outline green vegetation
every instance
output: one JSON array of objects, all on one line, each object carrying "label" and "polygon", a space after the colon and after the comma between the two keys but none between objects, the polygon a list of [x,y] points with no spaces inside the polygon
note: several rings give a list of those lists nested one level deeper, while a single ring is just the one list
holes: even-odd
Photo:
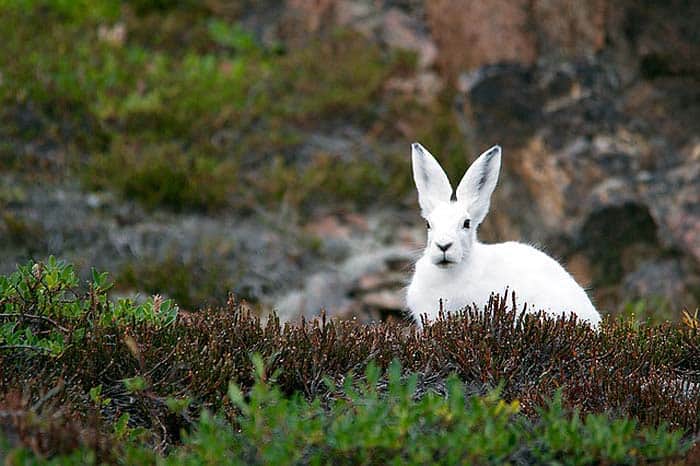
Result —
[{"label": "green vegetation", "polygon": [[[699,377],[700,326],[697,314],[685,313],[682,322],[658,324],[631,320],[659,303],[630,302],[621,321],[607,320],[598,333],[572,320],[519,316],[498,296],[484,312],[465,311],[428,325],[421,334],[404,323],[369,325],[325,320],[282,325],[273,314],[266,322],[226,294],[240,277],[226,275],[206,246],[197,255],[126,264],[116,273],[116,287],[106,274],[94,271],[84,284],[73,266],[56,259],[29,263],[0,278],[0,456],[6,464],[356,464],[486,463],[621,464],[682,460],[700,433]],[[362,207],[397,199],[412,190],[406,134],[412,134],[438,155],[454,181],[463,168],[469,144],[452,109],[456,98],[448,88],[433,103],[423,103],[394,84],[415,74],[415,56],[387,48],[345,29],[276,43],[244,26],[244,14],[257,2],[205,2],[162,0],[0,0],[0,171],[13,177],[46,182],[76,178],[86,190],[110,190],[152,209],[245,212],[281,204],[302,215],[321,205]],[[610,211],[585,225],[583,250],[593,257],[594,274],[603,284],[619,281],[629,237],[642,246],[657,245],[652,218],[635,206],[624,206],[619,213],[631,218],[636,228],[604,238],[612,246],[606,254],[589,251]],[[41,223],[10,209],[0,214],[0,231],[9,247],[44,256],[49,243]],[[115,299],[110,294],[121,287],[143,289],[175,298]],[[0,209],[27,196],[21,187],[0,187]],[[218,306],[205,312],[194,309],[203,301]]]},{"label": "green vegetation", "polygon": [[[46,233],[43,228],[38,222],[15,215],[10,212],[4,211],[0,217],[0,233],[4,233],[10,245],[29,248],[29,254],[40,252],[44,249],[44,238]],[[0,207],[2,207],[2,201],[0,201]]]},{"label": "green vegetation", "polygon": [[[199,260],[195,259],[183,260],[171,255],[160,261],[150,260],[128,263],[122,268],[116,278],[116,283],[121,287],[128,289],[141,289],[150,293],[162,293],[173,298],[175,302],[187,309],[192,309],[206,304],[215,305],[221,305],[225,303],[229,292],[236,289],[236,284],[234,279],[226,274],[224,265],[211,254],[203,253],[204,258]],[[251,300],[252,296],[239,296]]]},{"label": "green vegetation", "polygon": [[112,286],[108,281],[107,274],[93,271],[87,298],[81,298],[78,291],[79,280],[73,266],[51,257],[46,263],[32,263],[18,267],[18,271],[6,276],[0,276],[0,302],[3,322],[0,326],[0,343],[2,350],[24,349],[47,353],[59,357],[66,349],[67,339],[72,344],[80,344],[85,333],[93,325],[123,324],[145,322],[160,327],[172,324],[177,317],[178,307],[171,301],[155,296],[138,305],[128,299],[121,299],[115,302],[109,300],[107,294]]},{"label": "green vegetation", "polygon": [[424,463],[434,461],[450,464],[469,462],[488,463],[626,464],[683,458],[700,429],[700,405],[693,384],[697,384],[700,327],[695,316],[687,315],[683,323],[652,326],[626,321],[605,321],[599,333],[572,320],[518,316],[502,299],[495,297],[488,309],[438,320],[419,333],[396,324],[362,325],[351,322],[318,322],[282,326],[273,315],[265,324],[231,300],[227,307],[202,313],[178,313],[177,305],[156,296],[142,304],[108,299],[109,282],[106,274],[93,272],[90,282],[81,285],[72,266],[51,258],[47,263],[29,263],[0,281],[0,411],[15,413],[2,421],[0,448],[8,464],[118,463],[123,464],[235,464]]},{"label": "green vegetation", "polygon": [[[234,382],[228,386],[228,400],[235,406],[238,413],[232,423],[223,417],[204,411],[190,434],[184,435],[182,445],[170,451],[164,458],[142,443],[145,430],[128,427],[129,415],[123,413],[111,431],[113,459],[122,464],[326,464],[339,462],[343,464],[501,464],[529,459],[541,464],[590,464],[601,462],[620,464],[634,464],[640,460],[652,461],[679,458],[690,446],[682,440],[682,432],[671,432],[664,426],[657,428],[639,428],[634,421],[608,418],[604,415],[580,416],[577,412],[569,413],[563,411],[560,394],[539,411],[540,419],[534,422],[521,415],[518,401],[507,403],[494,392],[484,396],[467,396],[463,383],[453,376],[446,380],[447,397],[430,391],[416,400],[417,374],[403,377],[400,364],[393,362],[387,370],[385,392],[379,392],[380,372],[374,365],[368,366],[363,383],[354,388],[352,377],[347,378],[339,396],[325,405],[319,397],[309,402],[298,394],[288,398],[267,379],[261,357],[253,358],[257,371],[255,382],[247,396]],[[66,455],[58,455],[50,460],[55,464],[74,462],[93,464],[105,459],[84,446]],[[45,459],[24,448],[18,448],[8,454],[9,464],[48,463]],[[112,400],[103,398],[100,385],[89,392],[95,405],[108,405]],[[174,413],[182,413],[189,401],[169,399],[168,408]],[[130,387],[129,392],[143,392],[144,387]],[[338,390],[329,383],[331,390]]]},{"label": "green vegetation", "polygon": [[622,303],[621,310],[619,314],[630,320],[634,320],[648,322],[654,324],[660,324],[666,321],[673,320],[677,320],[682,316],[679,316],[677,311],[673,309],[667,299],[657,296],[651,296],[651,297],[630,301]]},{"label": "green vegetation", "polygon": [[[284,202],[301,209],[328,202],[364,203],[403,195],[410,187],[406,144],[399,151],[382,149],[381,139],[395,136],[397,119],[416,127],[416,134],[433,135],[432,148],[463,161],[467,152],[448,104],[425,106],[415,103],[413,96],[400,97],[384,90],[390,78],[413,72],[415,58],[404,52],[383,50],[358,34],[340,30],[289,49],[283,44],[262,44],[236,22],[237,12],[222,16],[202,6],[164,2],[79,2],[6,0],[0,4],[0,70],[0,140],[0,166],[28,175],[73,173],[90,189],[112,189],[149,207],[163,206],[172,209],[217,210],[227,208],[245,210],[254,205]],[[325,134],[349,125],[358,130],[357,147],[374,155],[318,151],[301,156],[298,148],[313,133]]]}]

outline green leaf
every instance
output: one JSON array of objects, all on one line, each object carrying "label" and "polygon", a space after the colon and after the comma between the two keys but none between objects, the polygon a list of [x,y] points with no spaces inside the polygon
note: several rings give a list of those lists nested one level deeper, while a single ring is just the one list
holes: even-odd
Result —
[{"label": "green leaf", "polygon": [[191,403],[191,399],[186,397],[185,398],[181,398],[168,397],[166,400],[166,404],[170,411],[174,413],[179,414],[185,412],[188,408]]},{"label": "green leaf", "polygon": [[129,428],[128,424],[130,417],[129,413],[123,413],[114,424],[114,431],[115,435],[119,438],[125,438],[128,433]]},{"label": "green leaf", "polygon": [[135,377],[123,379],[122,381],[126,389],[130,392],[135,393],[144,391],[147,387],[146,381],[143,377],[139,376],[135,376]]},{"label": "green leaf", "polygon": [[251,354],[251,361],[253,365],[254,371],[254,375],[257,381],[265,381],[265,370],[264,363],[262,355],[258,353]]}]

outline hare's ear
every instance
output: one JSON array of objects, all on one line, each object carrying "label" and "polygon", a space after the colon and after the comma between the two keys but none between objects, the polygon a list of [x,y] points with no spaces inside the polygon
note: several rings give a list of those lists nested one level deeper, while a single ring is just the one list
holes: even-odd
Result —
[{"label": "hare's ear", "polygon": [[419,143],[412,143],[412,162],[414,179],[418,191],[419,203],[424,217],[428,216],[435,206],[437,202],[442,201],[446,202],[450,200],[452,193],[452,188],[447,176],[435,158]]},{"label": "hare's ear", "polygon": [[495,188],[497,182],[501,161],[501,147],[496,145],[481,154],[469,168],[462,179],[456,191],[457,200],[465,203],[469,206],[468,211],[474,225],[480,224],[488,212],[490,204],[490,198]]}]

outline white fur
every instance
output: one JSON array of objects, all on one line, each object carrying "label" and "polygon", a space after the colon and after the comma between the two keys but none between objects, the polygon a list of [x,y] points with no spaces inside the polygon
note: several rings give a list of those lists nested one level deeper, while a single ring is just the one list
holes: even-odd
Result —
[{"label": "white fur", "polygon": [[[450,200],[452,189],[444,172],[432,155],[418,143],[412,145],[413,172],[418,192],[422,214],[429,225],[427,244],[422,257],[416,263],[415,272],[407,291],[407,305],[414,319],[420,324],[420,316],[426,314],[429,319],[434,319],[441,309],[445,312],[456,312],[471,304],[482,310],[492,293],[504,293],[506,288],[515,292],[519,309],[527,304],[526,312],[537,312],[542,310],[551,315],[572,314],[596,327],[602,319],[585,292],[558,262],[538,249],[519,242],[510,242],[488,245],[477,241],[476,229],[488,212],[491,194],[495,188],[500,168],[501,147],[495,146],[483,153],[470,167],[456,190],[456,200]],[[466,219],[470,224],[465,228]]]}]

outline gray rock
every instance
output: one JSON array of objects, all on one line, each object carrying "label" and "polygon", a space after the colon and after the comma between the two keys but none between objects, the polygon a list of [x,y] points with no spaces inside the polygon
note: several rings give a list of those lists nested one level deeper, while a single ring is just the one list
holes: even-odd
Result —
[{"label": "gray rock", "polygon": [[684,305],[689,305],[688,291],[686,287],[686,274],[681,263],[678,259],[663,259],[656,261],[647,261],[643,263],[633,272],[625,276],[622,287],[623,296],[630,301],[640,299],[651,299],[662,297],[669,302],[672,309],[682,309]]},{"label": "gray rock", "polygon": [[[329,270],[315,274],[306,279],[303,288],[284,293],[274,300],[273,306],[282,320],[292,320],[302,316],[309,318],[319,315],[321,310],[325,310],[329,315],[347,317],[354,316],[362,318],[382,316],[378,311],[389,311],[399,314],[404,310],[403,284],[391,268],[397,261],[409,261],[413,255],[407,247],[382,247],[362,252],[361,240],[353,245],[359,251],[343,263],[333,266]],[[376,280],[375,285],[368,289],[362,287],[362,283],[366,284],[372,280]],[[408,279],[408,272],[404,277]]]},{"label": "gray rock", "polygon": [[[299,273],[303,266],[310,267],[319,262],[306,248],[302,233],[287,225],[282,229],[259,217],[242,219],[223,216],[217,217],[193,214],[178,214],[162,211],[146,213],[133,203],[121,201],[111,196],[101,196],[97,204],[94,194],[85,194],[74,184],[57,186],[24,184],[7,176],[2,179],[3,185],[20,186],[25,196],[4,207],[5,215],[10,215],[20,224],[30,225],[39,233],[35,236],[25,236],[20,243],[4,238],[8,234],[0,223],[0,273],[9,273],[20,263],[25,263],[31,256],[39,260],[52,254],[78,265],[81,274],[87,279],[91,267],[117,274],[128,264],[178,263],[185,267],[192,267],[193,281],[200,275],[210,273],[231,285],[231,291],[248,298],[261,299],[280,289],[300,286],[303,282]],[[227,290],[221,289],[220,296],[212,296],[212,302],[225,302]]]},{"label": "gray rock", "polygon": [[[680,252],[689,259],[682,275],[673,277],[683,289],[694,290],[679,301],[674,287],[655,290],[677,306],[690,305],[700,299],[694,286],[700,274],[700,159],[697,139],[687,136],[700,133],[697,111],[683,102],[697,100],[698,87],[668,86],[650,89],[649,84],[641,81],[623,88],[614,66],[591,59],[562,65],[540,64],[529,67],[518,65],[497,65],[479,73],[479,79],[467,87],[475,134],[481,148],[500,142],[504,147],[503,174],[483,230],[487,239],[521,239],[549,246],[553,254],[564,257],[583,251],[593,264],[593,287],[604,290],[622,283],[622,278],[636,270],[624,268],[621,250],[640,240],[656,252],[652,256],[659,257]],[[667,262],[650,262],[642,274],[660,277],[672,271]],[[579,95],[579,99],[562,100],[548,112],[543,110],[554,96]],[[632,282],[641,278],[632,274]]]}]

